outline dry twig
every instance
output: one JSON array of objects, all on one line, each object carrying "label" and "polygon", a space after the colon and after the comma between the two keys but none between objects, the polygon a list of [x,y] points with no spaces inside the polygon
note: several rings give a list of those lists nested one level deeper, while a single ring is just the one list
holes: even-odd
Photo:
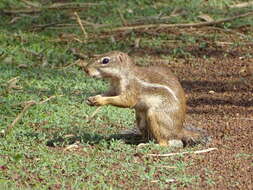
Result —
[{"label": "dry twig", "polygon": [[88,59],[88,55],[83,54],[78,51],[78,49],[74,48],[70,48],[69,51],[75,56],[80,59],[84,59],[82,60]]},{"label": "dry twig", "polygon": [[214,21],[206,22],[194,23],[176,24],[154,24],[140,25],[134,26],[118,27],[113,29],[107,30],[106,31],[116,32],[128,30],[137,30],[141,29],[158,28],[158,29],[165,28],[178,27],[182,28],[191,27],[195,27],[208,26],[220,24],[222,23],[231,21],[237,19],[245,17],[252,15],[253,15],[253,11],[251,11],[249,12],[235,16],[223,19],[221,19]]},{"label": "dry twig", "polygon": [[88,117],[87,122],[91,121],[95,115],[99,112],[102,107],[97,107],[95,111],[91,114],[92,115]]},{"label": "dry twig", "polygon": [[[37,104],[39,105],[44,103],[52,99],[58,97],[56,96],[52,96],[42,101],[38,102],[37,102],[33,100],[32,100],[25,102],[24,107],[23,109],[13,121],[2,133],[4,136],[8,135],[14,127],[22,118],[27,111],[30,107]],[[61,94],[60,96],[62,96]]]},{"label": "dry twig", "polygon": [[29,101],[25,103],[25,107],[23,109],[18,115],[13,122],[9,125],[5,131],[4,135],[5,135],[9,134],[12,129],[15,125],[17,123],[18,123],[26,112],[31,106],[36,104],[37,103],[33,100],[32,100],[30,101]]},{"label": "dry twig", "polygon": [[187,152],[175,153],[161,154],[148,154],[148,156],[161,157],[166,157],[178,155],[189,154],[197,154],[209,152],[215,150],[217,150],[217,148],[208,148],[210,149],[206,149],[192,152]]},{"label": "dry twig", "polygon": [[37,103],[39,105],[44,103],[48,101],[57,97],[60,97],[64,95],[60,95],[58,96],[51,96],[48,98],[44,100]]},{"label": "dry twig", "polygon": [[124,17],[120,9],[118,8],[117,10],[119,14],[121,20],[124,26],[128,25],[127,24],[127,22]]},{"label": "dry twig", "polygon": [[253,1],[249,1],[251,2],[246,2],[233,5],[229,6],[229,8],[243,8],[251,6],[253,6]]},{"label": "dry twig", "polygon": [[84,35],[84,38],[87,39],[88,37],[88,35],[84,28],[81,20],[78,14],[76,13],[78,12],[74,12],[74,14],[76,17],[78,23]]}]

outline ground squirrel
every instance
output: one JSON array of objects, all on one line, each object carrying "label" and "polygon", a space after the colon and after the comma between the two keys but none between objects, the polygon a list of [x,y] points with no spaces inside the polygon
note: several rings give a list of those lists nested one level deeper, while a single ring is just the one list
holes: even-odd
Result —
[{"label": "ground squirrel", "polygon": [[141,132],[142,136],[147,140],[153,139],[162,146],[168,146],[168,141],[176,139],[181,140],[185,143],[191,141],[198,141],[202,139],[206,136],[202,130],[184,127],[184,123],[186,112],[186,101],[184,91],[175,75],[169,70],[168,66],[162,65],[143,67],[135,65],[127,54],[117,51],[113,51],[97,57],[96,61],[87,64],[84,68],[85,71],[89,76],[98,78],[109,79],[111,86],[110,90],[100,95],[92,96],[87,99],[87,103],[92,106],[100,106],[110,104],[118,107],[131,108],[135,109],[137,126]]}]

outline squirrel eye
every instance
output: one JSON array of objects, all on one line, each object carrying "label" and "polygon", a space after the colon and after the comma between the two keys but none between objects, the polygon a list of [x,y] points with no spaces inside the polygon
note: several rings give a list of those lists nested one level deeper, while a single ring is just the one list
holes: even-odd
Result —
[{"label": "squirrel eye", "polygon": [[106,58],[102,58],[102,64],[106,64],[109,63],[110,59],[109,57],[104,57]]}]

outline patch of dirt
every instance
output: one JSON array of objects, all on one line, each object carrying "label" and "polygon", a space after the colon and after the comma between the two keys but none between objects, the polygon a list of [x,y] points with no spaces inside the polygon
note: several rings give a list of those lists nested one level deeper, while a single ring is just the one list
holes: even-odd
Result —
[{"label": "patch of dirt", "polygon": [[[253,60],[243,57],[248,54],[252,55],[253,45],[246,45],[234,47],[228,46],[217,47],[215,48],[200,49],[188,46],[185,50],[192,53],[193,58],[187,58],[182,62],[174,62],[170,63],[171,68],[176,74],[180,80],[187,94],[188,100],[188,116],[187,121],[199,127],[207,130],[213,138],[212,144],[200,148],[216,147],[219,150],[199,155],[185,155],[185,161],[191,163],[187,170],[187,174],[198,175],[199,179],[196,186],[179,187],[179,189],[238,189],[249,190],[253,189],[253,76],[252,72],[245,76],[240,72],[245,65],[253,64]],[[150,54],[156,57],[159,53],[154,51],[154,49],[145,50],[145,54]],[[144,53],[137,50],[132,55],[138,55]],[[203,58],[204,54],[209,58]],[[163,48],[164,51],[169,51]]]},{"label": "patch of dirt", "polygon": [[[188,160],[193,163],[187,172],[194,175],[199,175],[201,183],[191,189],[201,189],[205,188],[210,189],[253,189],[253,124],[253,83],[252,76],[244,77],[240,76],[239,72],[245,60],[243,61],[236,57],[232,58],[218,58],[213,61],[198,59],[198,66],[191,62],[184,69],[180,71],[178,75],[184,79],[182,83],[188,94],[188,100],[189,112],[188,117],[197,125],[208,130],[213,137],[213,142],[208,146],[218,148],[218,151],[211,152],[200,156],[189,156]],[[238,47],[237,51],[241,53],[240,50]]]}]

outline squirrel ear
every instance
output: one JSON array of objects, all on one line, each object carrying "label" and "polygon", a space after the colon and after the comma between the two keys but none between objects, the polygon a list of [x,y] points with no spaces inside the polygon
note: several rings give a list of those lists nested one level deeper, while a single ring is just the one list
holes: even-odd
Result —
[{"label": "squirrel ear", "polygon": [[120,53],[118,57],[121,63],[122,61],[123,63],[123,59],[124,59],[122,54]]},{"label": "squirrel ear", "polygon": [[123,61],[127,59],[127,56],[123,53],[119,53],[118,57],[120,62],[125,62]]}]

